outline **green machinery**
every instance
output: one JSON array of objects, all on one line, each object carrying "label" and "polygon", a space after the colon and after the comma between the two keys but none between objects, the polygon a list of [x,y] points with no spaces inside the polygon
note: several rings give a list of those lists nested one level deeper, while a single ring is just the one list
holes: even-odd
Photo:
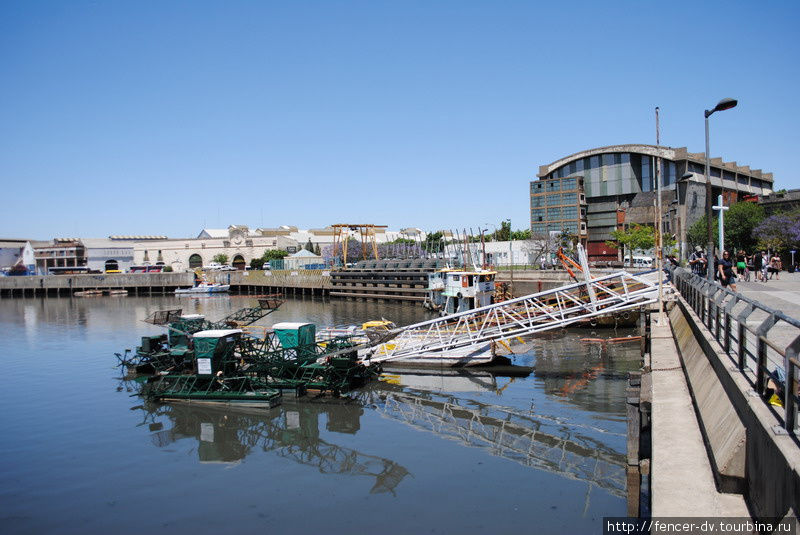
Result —
[{"label": "green machinery", "polygon": [[139,374],[149,374],[165,372],[179,372],[189,370],[193,364],[192,353],[192,335],[200,331],[233,328],[249,325],[278,309],[283,302],[282,296],[269,295],[258,299],[258,306],[240,309],[215,322],[208,321],[200,314],[183,315],[181,309],[162,310],[154,312],[143,321],[148,323],[167,327],[167,334],[143,337],[140,345],[132,357],[127,349],[124,355],[116,354],[121,365]]},{"label": "green machinery", "polygon": [[232,327],[260,319],[278,307],[280,302],[260,302],[258,307],[240,310],[217,322],[208,322],[202,315],[183,315],[179,309],[155,312],[145,321],[168,328],[167,334],[143,337],[134,357],[117,355],[121,363],[140,374],[154,375],[146,383],[144,393],[150,398],[168,400],[195,400],[257,404],[277,399],[276,392],[289,390],[301,396],[310,390],[338,395],[363,385],[380,372],[376,366],[366,366],[358,360],[358,345],[348,338],[339,338],[322,342],[316,342],[316,327],[310,323],[277,323],[261,336]]},{"label": "green machinery", "polygon": [[264,378],[238,374],[234,357],[237,345],[242,335],[242,331],[238,329],[203,330],[194,334],[194,348],[195,374],[174,374],[155,375],[146,382],[143,393],[151,399],[171,401],[190,401],[220,404],[220,403],[251,407],[268,408],[278,404],[282,392],[271,387]]},{"label": "green machinery", "polygon": [[315,326],[310,323],[280,323],[274,325],[271,335],[264,341],[262,346],[241,352],[241,367],[249,373],[268,378],[271,385],[283,389],[295,389],[300,393],[307,390],[329,391],[336,395],[360,387],[380,372],[376,367],[369,367],[359,362],[357,352],[359,347],[347,338],[339,338],[320,343],[315,341]]}]

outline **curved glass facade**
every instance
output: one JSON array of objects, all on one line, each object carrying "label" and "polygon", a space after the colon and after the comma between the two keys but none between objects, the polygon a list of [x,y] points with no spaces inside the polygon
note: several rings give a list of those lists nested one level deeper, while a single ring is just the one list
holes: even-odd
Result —
[{"label": "curved glass facade", "polygon": [[[584,176],[584,192],[589,197],[624,195],[652,191],[654,187],[654,157],[647,155],[635,153],[607,153],[575,160],[553,171],[547,178],[559,178],[577,176]],[[662,187],[668,187],[677,181],[677,167],[675,162],[662,159],[661,175],[662,179]]]}]

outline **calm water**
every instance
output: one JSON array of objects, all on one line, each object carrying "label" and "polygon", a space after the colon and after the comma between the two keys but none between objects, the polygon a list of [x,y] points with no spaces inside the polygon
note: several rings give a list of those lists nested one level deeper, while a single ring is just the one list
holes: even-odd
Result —
[{"label": "calm water", "polygon": [[[437,374],[387,372],[383,379],[343,400],[309,401],[287,399],[269,412],[247,413],[143,403],[120,378],[113,353],[135,345],[141,335],[160,333],[160,329],[139,321],[156,309],[178,307],[215,319],[255,302],[247,297],[196,298],[81,298],[0,300],[2,339],[2,431],[0,438],[0,524],[4,533],[405,533],[598,533],[602,516],[625,515],[625,380],[627,371],[638,368],[638,345],[604,347],[579,342],[588,331],[563,331],[529,342],[513,363],[537,369],[527,377],[501,377],[486,372]],[[259,324],[305,319],[328,326],[384,317],[402,325],[428,318],[420,306],[294,299]]]}]

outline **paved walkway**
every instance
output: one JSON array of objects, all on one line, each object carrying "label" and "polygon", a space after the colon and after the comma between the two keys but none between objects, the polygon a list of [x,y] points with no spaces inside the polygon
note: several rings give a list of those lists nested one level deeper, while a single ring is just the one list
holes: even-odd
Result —
[{"label": "paved walkway", "polygon": [[[766,282],[743,282],[737,283],[737,290],[743,295],[773,309],[778,310],[791,317],[800,321],[800,273],[792,273],[782,272],[779,280],[773,279]],[[769,339],[783,348],[800,335],[800,329],[779,322],[769,333]],[[752,321],[748,321],[748,326],[757,326],[761,321],[755,314]]]},{"label": "paved walkway", "polygon": [[711,466],[697,419],[677,348],[669,325],[652,326],[652,480],[652,517],[683,517],[692,516],[725,517],[749,517],[743,495],[717,493]]}]

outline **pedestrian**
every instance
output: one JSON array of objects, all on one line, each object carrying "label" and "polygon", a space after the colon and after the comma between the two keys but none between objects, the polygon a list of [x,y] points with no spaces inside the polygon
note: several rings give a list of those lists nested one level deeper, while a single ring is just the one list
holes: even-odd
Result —
[{"label": "pedestrian", "polygon": [[762,253],[758,251],[753,254],[752,263],[756,282],[761,281],[761,275],[763,264],[763,260]]},{"label": "pedestrian", "polygon": [[689,259],[689,264],[693,273],[698,275],[702,277],[706,275],[707,260],[702,247],[699,245],[695,247],[695,251],[691,255]]},{"label": "pedestrian", "polygon": [[737,254],[736,261],[737,276],[740,280],[745,277],[745,273],[747,269],[746,260],[747,256],[744,250],[739,250],[739,253]]},{"label": "pedestrian", "polygon": [[780,257],[775,253],[770,260],[769,264],[770,278],[771,280],[774,274],[776,280],[779,280],[779,274],[782,268],[782,263]]},{"label": "pedestrian", "polygon": [[762,267],[761,270],[761,274],[762,282],[767,282],[768,278],[767,277],[770,261],[766,251],[761,251],[761,263]]},{"label": "pedestrian", "polygon": [[732,257],[730,252],[726,250],[718,263],[717,273],[719,281],[723,287],[730,286],[733,291],[737,291],[736,284],[736,278],[734,274],[734,266]]}]

